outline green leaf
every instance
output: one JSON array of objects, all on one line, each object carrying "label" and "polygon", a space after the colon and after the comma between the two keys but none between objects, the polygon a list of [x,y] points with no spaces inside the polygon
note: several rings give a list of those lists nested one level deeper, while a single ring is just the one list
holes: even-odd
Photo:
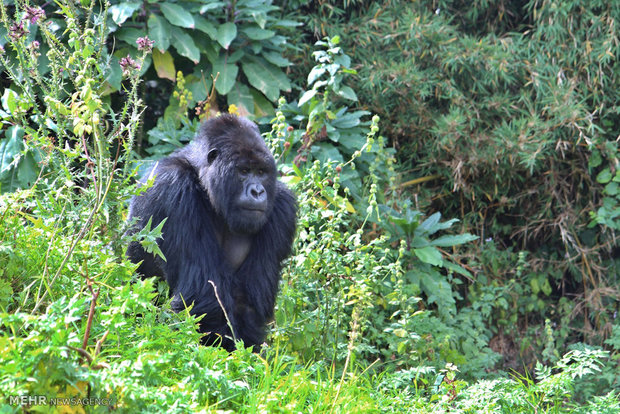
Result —
[{"label": "green leaf", "polygon": [[356,150],[360,148],[364,145],[365,141],[365,137],[363,135],[359,135],[354,133],[350,134],[341,132],[338,140],[339,144],[351,152]]},{"label": "green leaf", "polygon": [[603,160],[599,150],[594,149],[591,154],[590,158],[588,160],[588,167],[591,168],[595,168],[601,165],[601,164]]},{"label": "green leaf", "polygon": [[203,77],[201,73],[197,71],[193,72],[195,73],[185,76],[186,88],[192,92],[192,97],[194,102],[197,102],[205,100],[211,87],[211,81],[210,77]]},{"label": "green leaf", "polygon": [[20,187],[30,187],[34,183],[37,178],[38,174],[40,168],[33,155],[31,151],[28,151],[21,159],[18,165],[17,170],[17,174],[18,180],[17,182]]},{"label": "green leaf", "polygon": [[298,106],[300,107],[304,105],[305,103],[309,101],[315,96],[318,91],[314,89],[307,91],[301,96],[301,97],[298,102]]},{"label": "green leaf", "polygon": [[2,97],[2,105],[5,110],[6,111],[11,114],[14,114],[17,107],[17,93],[11,89],[6,88]]},{"label": "green leaf", "polygon": [[200,53],[199,49],[195,45],[194,41],[190,35],[184,31],[176,27],[172,28],[173,45],[180,55],[188,58],[197,64],[200,60]]},{"label": "green leaf", "polygon": [[548,279],[546,278],[544,278],[544,280],[541,286],[540,287],[541,290],[545,296],[549,296],[551,294],[552,290],[552,288]]},{"label": "green leaf", "polygon": [[144,237],[140,242],[142,246],[146,252],[154,255],[160,257],[162,260],[167,261],[163,253],[160,249],[156,241],[161,235],[163,226],[167,220],[165,217],[155,228],[151,230],[152,222],[152,217],[150,217],[146,225],[138,234]]},{"label": "green leaf", "polygon": [[323,67],[316,66],[311,69],[311,70],[308,76],[308,80],[307,82],[309,86],[311,85],[318,79],[326,72],[326,69]]},{"label": "green leaf", "polygon": [[417,229],[416,234],[432,235],[438,231],[447,229],[451,227],[455,223],[459,221],[458,219],[452,219],[445,222],[440,223],[441,213],[437,212],[425,220]]},{"label": "green leaf", "polygon": [[228,48],[237,35],[237,26],[233,23],[229,22],[223,24],[218,27],[217,34],[217,40],[225,49],[229,49]]},{"label": "green leaf", "polygon": [[109,9],[109,13],[112,17],[112,19],[116,24],[120,26],[138,10],[142,4],[142,2],[123,2],[119,4],[111,6]]},{"label": "green leaf", "polygon": [[155,42],[155,47],[162,53],[168,49],[170,45],[170,34],[172,27],[169,23],[162,18],[154,14],[151,14],[148,19],[147,26],[148,24],[148,37]]},{"label": "green leaf", "polygon": [[353,89],[348,86],[342,86],[337,92],[338,95],[346,99],[353,101],[357,101],[358,99]]},{"label": "green leaf", "polygon": [[597,175],[596,180],[598,183],[605,184],[612,180],[612,175],[610,169],[606,168],[603,170]]},{"label": "green leaf", "polygon": [[462,275],[471,279],[473,279],[473,275],[467,270],[461,266],[458,265],[449,261],[445,261],[444,263],[443,261],[443,267],[455,273],[461,274]]},{"label": "green leaf", "polygon": [[210,2],[210,3],[203,5],[200,9],[200,14],[204,14],[207,11],[219,8],[226,6],[226,2]]},{"label": "green leaf", "polygon": [[213,65],[213,76],[215,77],[218,72],[219,72],[215,85],[217,92],[222,95],[225,95],[229,93],[234,85],[238,74],[238,66],[234,64],[227,63],[226,56],[221,56],[219,60]]},{"label": "green leaf", "polygon": [[228,55],[228,63],[237,63],[240,59],[246,55],[246,54],[243,49],[237,49],[236,51],[231,54]]},{"label": "green leaf", "polygon": [[116,90],[120,90],[121,86],[122,78],[122,71],[119,64],[119,59],[115,56],[110,56],[110,65],[106,65],[106,75],[105,80]]},{"label": "green leaf", "polygon": [[263,60],[256,59],[255,61],[242,63],[242,68],[250,84],[255,88],[262,92],[270,101],[274,102],[279,98],[281,90],[286,91],[290,91],[291,86],[289,81],[285,74],[277,67]]},{"label": "green leaf", "polygon": [[467,233],[463,234],[457,235],[445,235],[437,238],[429,243],[433,246],[444,247],[449,247],[466,243],[472,241],[477,240],[478,236]]},{"label": "green leaf", "polygon": [[254,100],[248,86],[243,84],[237,81],[234,86],[228,94],[227,97],[227,101],[229,105],[234,104],[239,108],[240,115],[245,116],[254,113]]},{"label": "green leaf", "polygon": [[358,126],[361,122],[361,117],[371,113],[367,111],[355,111],[338,117],[334,119],[332,123],[334,127],[341,129],[345,129],[352,128]]},{"label": "green leaf", "polygon": [[604,191],[607,195],[614,196],[615,196],[619,193],[618,189],[618,185],[619,186],[617,182],[612,181],[605,186]]},{"label": "green leaf", "polygon": [[281,56],[279,53],[271,51],[272,52],[265,51],[261,54],[267,61],[277,66],[282,67],[286,67],[290,65],[291,63],[289,60]]},{"label": "green leaf", "polygon": [[195,28],[205,33],[213,40],[217,40],[217,30],[214,24],[204,18],[200,16],[194,16]]},{"label": "green leaf", "polygon": [[436,212],[427,218],[419,227],[422,230],[430,231],[439,221],[441,217],[441,213],[440,212]]},{"label": "green leaf", "polygon": [[40,157],[35,157],[35,154],[31,151],[23,153],[24,148],[23,139],[26,130],[19,126],[11,126],[6,130],[5,135],[6,139],[0,141],[0,186],[3,192],[12,191],[20,187],[30,187],[37,177],[40,170],[40,167],[37,161],[40,161]]},{"label": "green leaf", "polygon": [[208,61],[212,64],[216,62],[219,58],[219,51],[221,50],[221,46],[216,42],[195,42],[199,48],[202,54],[206,56]]},{"label": "green leaf", "polygon": [[246,34],[250,39],[255,40],[265,40],[270,38],[274,36],[275,32],[268,30],[262,29],[258,27],[247,27],[242,29],[242,32]]},{"label": "green leaf", "polygon": [[265,97],[262,93],[253,88],[250,88],[250,92],[254,100],[254,112],[255,116],[260,117],[267,116],[271,116],[275,115],[275,110],[273,106]]},{"label": "green leaf", "polygon": [[349,69],[351,64],[351,60],[349,56],[347,55],[339,55],[334,58],[334,63],[339,64],[337,65],[341,66],[346,69]]},{"label": "green leaf", "polygon": [[415,254],[422,262],[427,263],[434,266],[442,266],[443,262],[442,256],[440,251],[435,248],[431,246],[428,246],[423,248],[417,249],[413,249]]},{"label": "green leaf", "polygon": [[136,47],[136,40],[140,37],[144,36],[144,31],[134,28],[127,27],[118,30],[113,34],[117,39],[121,40],[131,46]]},{"label": "green leaf", "polygon": [[393,331],[393,334],[398,337],[403,338],[408,336],[408,332],[404,329],[402,328],[398,328]]},{"label": "green leaf", "polygon": [[177,4],[171,3],[161,3],[160,6],[162,13],[167,20],[173,25],[185,28],[195,28],[194,18],[186,9],[181,6]]},{"label": "green leaf", "polygon": [[254,20],[259,26],[259,27],[264,29],[266,22],[266,14],[263,12],[252,12],[251,14]]},{"label": "green leaf", "polygon": [[342,155],[338,149],[331,144],[325,142],[321,142],[315,145],[312,145],[311,150],[312,155],[317,159],[324,165],[330,161],[335,161],[338,163],[342,163],[344,160]]},{"label": "green leaf", "polygon": [[23,128],[16,126],[11,126],[6,130],[5,135],[6,139],[0,141],[0,172],[5,172],[11,168],[11,164],[20,154],[23,148],[23,143],[22,139],[24,134]]},{"label": "green leaf", "polygon": [[160,78],[168,79],[174,82],[176,78],[176,72],[174,62],[171,54],[167,51],[164,53],[159,52],[157,49],[154,49],[152,54],[153,58],[153,63],[157,73]]},{"label": "green leaf", "polygon": [[[278,20],[274,22],[274,27],[281,28],[291,28],[303,25],[303,23],[297,21],[291,20]],[[260,26],[263,27],[264,29],[264,26]]]}]

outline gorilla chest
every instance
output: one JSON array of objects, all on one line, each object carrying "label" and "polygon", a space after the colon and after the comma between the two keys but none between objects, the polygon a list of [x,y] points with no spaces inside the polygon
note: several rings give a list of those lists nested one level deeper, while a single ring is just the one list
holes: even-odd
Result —
[{"label": "gorilla chest", "polygon": [[246,235],[225,232],[217,234],[217,238],[225,259],[235,272],[243,263],[249,254],[252,244],[251,239]]}]

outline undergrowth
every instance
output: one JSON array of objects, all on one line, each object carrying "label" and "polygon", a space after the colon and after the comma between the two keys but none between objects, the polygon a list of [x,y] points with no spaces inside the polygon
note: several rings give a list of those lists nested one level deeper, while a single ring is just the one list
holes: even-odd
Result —
[{"label": "undergrowth", "polygon": [[[491,372],[498,357],[489,347],[491,335],[484,321],[505,292],[489,290],[478,304],[458,309],[462,285],[475,276],[454,252],[476,238],[453,230],[456,220],[442,220],[439,213],[427,214],[399,191],[394,156],[379,133],[378,116],[366,121],[364,113],[354,113],[343,126],[335,121],[350,110],[339,99],[354,103],[353,95],[340,82],[351,70],[336,37],[317,44],[318,65],[338,63],[321,73],[325,77],[304,100],[280,104],[265,137],[281,163],[282,180],[295,190],[300,203],[298,235],[294,252],[285,269],[269,344],[256,354],[240,346],[234,353],[200,345],[195,319],[186,312],[172,313],[169,303],[157,304],[155,298],[164,289],[154,279],[140,279],[124,256],[126,203],[136,191],[133,184],[139,165],[133,147],[143,107],[139,93],[140,67],[151,50],[146,36],[137,45],[142,55],[121,60],[123,105],[115,110],[104,82],[115,62],[106,52],[105,14],[76,2],[58,2],[53,11],[64,21],[63,31],[49,23],[41,9],[18,1],[15,9],[0,7],[5,36],[3,67],[0,221],[0,402],[1,411],[156,412],[618,412],[620,404],[617,393],[604,386],[586,387],[609,375],[613,366],[608,351],[581,345],[547,365],[538,364],[530,377]],[[618,355],[620,333],[616,329],[606,344]],[[38,46],[30,35],[37,31],[43,35]],[[39,65],[43,50],[48,63]],[[339,154],[332,162],[326,153]],[[168,142],[182,143],[180,135]],[[323,136],[323,130],[340,133]],[[185,112],[183,122],[192,123]]]}]

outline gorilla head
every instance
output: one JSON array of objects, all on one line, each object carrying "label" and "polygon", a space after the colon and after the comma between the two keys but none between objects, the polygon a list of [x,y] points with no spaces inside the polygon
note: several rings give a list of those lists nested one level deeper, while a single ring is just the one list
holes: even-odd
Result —
[{"label": "gorilla head", "polygon": [[245,119],[226,114],[217,118],[217,122],[208,122],[203,125],[196,138],[195,145],[200,147],[191,160],[199,172],[201,184],[207,193],[215,211],[226,223],[231,232],[245,234],[253,234],[259,231],[265,223],[273,207],[277,173],[274,159],[260,135],[256,125]]}]

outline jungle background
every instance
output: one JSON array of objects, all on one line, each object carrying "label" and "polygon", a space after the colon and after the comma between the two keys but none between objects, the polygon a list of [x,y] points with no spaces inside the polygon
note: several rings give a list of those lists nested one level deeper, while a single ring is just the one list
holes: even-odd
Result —
[{"label": "jungle background", "polygon": [[[551,0],[287,1],[265,0],[209,1],[60,1],[2,1],[0,7],[0,406],[3,412],[579,412],[615,413],[620,410],[619,246],[620,217],[619,112],[620,1]],[[151,163],[190,142],[201,120],[229,111],[256,120],[279,164],[280,179],[295,191],[299,201],[298,232],[292,257],[285,263],[275,317],[261,353],[240,348],[232,353],[200,346],[193,316],[171,313],[165,283],[139,277],[123,253],[132,239],[153,250],[162,228],[149,228],[131,237],[125,234],[128,201],[141,190],[135,181]]]}]

